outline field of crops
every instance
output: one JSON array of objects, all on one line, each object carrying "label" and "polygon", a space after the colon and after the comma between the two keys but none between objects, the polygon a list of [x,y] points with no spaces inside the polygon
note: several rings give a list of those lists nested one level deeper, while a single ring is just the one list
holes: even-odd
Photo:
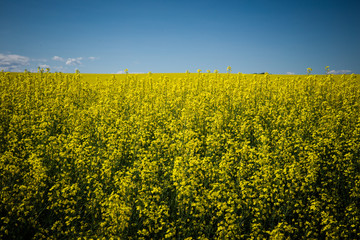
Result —
[{"label": "field of crops", "polygon": [[360,237],[360,75],[315,75],[289,76],[211,73],[94,75],[53,73],[12,73],[0,72],[0,239],[210,239],[355,239]]}]

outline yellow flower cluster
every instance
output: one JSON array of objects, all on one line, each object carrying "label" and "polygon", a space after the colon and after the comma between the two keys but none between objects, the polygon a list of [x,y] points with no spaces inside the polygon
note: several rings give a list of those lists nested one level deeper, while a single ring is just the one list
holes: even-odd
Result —
[{"label": "yellow flower cluster", "polygon": [[44,72],[34,73],[0,73],[0,239],[269,239],[360,239],[360,79],[358,75],[314,75],[292,76],[233,74],[229,66],[225,75],[215,71],[179,74],[132,74],[106,75],[69,74]]}]

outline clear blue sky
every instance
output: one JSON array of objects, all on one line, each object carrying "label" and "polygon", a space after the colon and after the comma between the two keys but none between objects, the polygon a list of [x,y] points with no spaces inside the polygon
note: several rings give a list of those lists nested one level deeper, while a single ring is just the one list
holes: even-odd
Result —
[{"label": "clear blue sky", "polygon": [[360,73],[360,1],[332,1],[300,0],[296,1],[262,0],[217,1],[207,0],[165,0],[157,1],[129,0],[123,1],[75,0],[0,0],[0,69],[11,71],[35,70],[38,66],[50,67],[51,71],[72,72],[78,69],[83,73],[116,73],[128,68],[130,72],[184,72],[188,70],[195,73],[197,69],[225,72],[228,65],[232,66],[233,72],[252,73],[267,72],[275,74],[306,74],[306,67],[311,67],[314,74],[323,74],[325,66],[329,66],[333,73]]}]

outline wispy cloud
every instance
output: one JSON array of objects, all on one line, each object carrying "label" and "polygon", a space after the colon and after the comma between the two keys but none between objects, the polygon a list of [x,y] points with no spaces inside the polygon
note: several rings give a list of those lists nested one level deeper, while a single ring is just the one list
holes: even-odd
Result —
[{"label": "wispy cloud", "polygon": [[5,55],[0,53],[0,68],[1,70],[10,71],[20,71],[24,70],[22,68],[25,66],[29,65],[29,63],[30,59],[28,58],[29,57],[12,54]]},{"label": "wispy cloud", "polygon": [[293,72],[286,72],[287,75],[295,75],[295,73]]},{"label": "wispy cloud", "polygon": [[43,58],[36,59],[32,58],[31,60],[30,58],[30,61],[35,62],[44,62],[42,63],[48,62],[48,60]]},{"label": "wispy cloud", "polygon": [[42,68],[50,68],[50,66],[46,64],[40,64],[39,67]]},{"label": "wispy cloud", "polygon": [[60,71],[61,72],[65,70],[63,66],[56,66],[51,68],[53,69],[51,70]]},{"label": "wispy cloud", "polygon": [[[143,74],[146,72],[129,72],[127,73],[135,74]],[[116,74],[125,74],[126,72],[123,70],[116,72]]]},{"label": "wispy cloud", "polygon": [[64,61],[64,59],[63,58],[58,56],[54,56],[52,59],[56,61]]},{"label": "wispy cloud", "polygon": [[90,60],[95,60],[97,58],[92,56],[87,58]]},{"label": "wispy cloud", "polygon": [[349,74],[353,71],[349,70],[332,70],[328,72],[331,74]]},{"label": "wispy cloud", "polygon": [[79,58],[68,58],[66,62],[66,65],[81,65],[81,61],[83,58],[81,57],[77,57]]}]

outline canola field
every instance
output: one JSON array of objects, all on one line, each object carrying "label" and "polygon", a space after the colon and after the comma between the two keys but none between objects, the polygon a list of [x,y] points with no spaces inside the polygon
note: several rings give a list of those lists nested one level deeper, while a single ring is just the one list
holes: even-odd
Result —
[{"label": "canola field", "polygon": [[265,239],[360,239],[360,75],[307,75],[291,76],[219,73],[147,74],[126,74],[104,75],[49,73],[12,73],[0,72],[0,239]]}]

